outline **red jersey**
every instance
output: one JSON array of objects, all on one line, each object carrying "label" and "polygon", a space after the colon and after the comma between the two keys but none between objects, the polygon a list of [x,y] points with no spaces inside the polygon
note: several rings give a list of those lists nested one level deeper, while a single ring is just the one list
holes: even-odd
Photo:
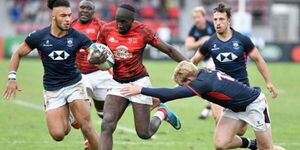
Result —
[{"label": "red jersey", "polygon": [[[99,20],[101,19],[93,18],[92,17],[92,22],[87,24],[80,24],[79,19],[72,21],[71,26],[72,27],[77,30],[83,33],[89,37],[93,42],[96,42],[101,28],[105,23],[106,22]],[[82,49],[77,52],[76,63],[77,67],[80,71],[81,73],[86,74],[99,70],[96,66],[92,65],[87,62],[87,58],[88,52],[85,50]]]},{"label": "red jersey", "polygon": [[148,74],[145,67],[142,63],[142,58],[145,46],[149,43],[153,46],[159,45],[160,40],[155,32],[154,32],[147,26],[141,22],[135,21],[132,23],[131,28],[126,34],[120,34],[117,29],[116,21],[112,21],[112,22],[105,24],[101,30],[101,33],[97,42],[105,44],[109,47],[114,54],[115,62],[113,69],[113,78],[117,81],[123,83],[134,81],[138,79],[143,77],[148,76]]}]

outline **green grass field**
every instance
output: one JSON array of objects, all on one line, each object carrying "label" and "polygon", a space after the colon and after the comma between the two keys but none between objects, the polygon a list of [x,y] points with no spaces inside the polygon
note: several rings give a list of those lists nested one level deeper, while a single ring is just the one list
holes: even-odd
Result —
[{"label": "green grass field", "polygon": [[[72,130],[70,134],[61,142],[55,142],[50,137],[46,126],[44,113],[42,109],[43,101],[42,78],[43,70],[40,60],[34,59],[23,59],[18,72],[18,83],[22,91],[18,93],[16,99],[7,101],[1,98],[0,105],[0,150],[83,150],[82,138],[81,133],[77,130]],[[179,100],[166,103],[170,108],[175,111],[181,119],[183,125],[181,130],[178,131],[174,129],[167,123],[163,123],[156,135],[150,140],[142,140],[137,137],[134,130],[132,111],[130,107],[125,112],[114,135],[114,149],[119,150],[213,150],[213,134],[215,126],[212,117],[205,121],[196,119],[198,115],[206,103],[199,97]],[[266,89],[262,78],[254,65],[250,64],[248,69],[250,80],[252,86],[261,86],[268,97],[272,122],[273,138],[274,143],[282,146],[289,150],[300,150],[300,98],[299,86],[300,82],[300,64],[288,63],[271,63],[268,64],[273,82],[278,89],[280,96],[276,99],[271,99],[269,94]],[[154,87],[171,87],[175,85],[171,78],[176,63],[169,61],[147,61],[145,62],[151,77],[152,83]],[[0,88],[1,94],[4,90],[6,85],[7,76],[8,60],[0,60]],[[99,120],[93,110],[94,126],[100,131]],[[246,135],[253,138],[252,128],[250,127]]]}]

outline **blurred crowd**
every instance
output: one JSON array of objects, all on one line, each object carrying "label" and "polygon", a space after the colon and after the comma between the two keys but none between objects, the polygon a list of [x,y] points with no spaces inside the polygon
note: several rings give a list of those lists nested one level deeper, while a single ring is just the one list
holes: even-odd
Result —
[{"label": "blurred crowd", "polygon": [[[127,3],[131,4],[136,7],[137,15],[136,14],[137,19],[144,22],[149,25],[155,30],[169,28],[172,34],[178,34],[178,21],[181,7],[183,7],[185,2],[184,0],[95,0],[96,6],[96,11],[95,15],[105,21],[110,21],[114,19],[115,13],[118,6],[123,3]],[[13,23],[18,34],[26,34],[31,31],[49,24],[50,17],[49,13],[50,11],[47,7],[47,0],[6,0],[7,5],[7,9],[11,22]],[[80,0],[70,0],[72,8],[73,14],[73,18],[77,17],[78,7]]]}]

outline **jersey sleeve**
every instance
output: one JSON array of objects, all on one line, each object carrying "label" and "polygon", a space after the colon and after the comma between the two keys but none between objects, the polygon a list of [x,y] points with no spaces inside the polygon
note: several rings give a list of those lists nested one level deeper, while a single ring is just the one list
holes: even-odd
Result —
[{"label": "jersey sleeve", "polygon": [[40,38],[38,36],[36,31],[31,32],[27,37],[26,36],[25,42],[28,47],[32,50],[36,48],[37,48]]},{"label": "jersey sleeve", "polygon": [[244,43],[244,49],[247,54],[249,54],[255,47],[255,46],[249,37],[246,36],[242,36],[241,40],[242,40],[243,45]]},{"label": "jersey sleeve", "polygon": [[195,33],[194,29],[196,28],[193,27],[189,30],[188,37],[194,37],[194,31]]},{"label": "jersey sleeve", "polygon": [[206,56],[210,55],[208,43],[209,40],[205,42],[198,50],[198,52],[204,56]]},{"label": "jersey sleeve", "polygon": [[155,32],[151,29],[149,28],[151,27],[145,26],[143,32],[144,30],[144,33],[147,43],[152,44],[150,45],[155,46],[159,44],[160,43],[160,39],[157,33]]},{"label": "jersey sleeve", "polygon": [[92,43],[92,42],[87,36],[82,33],[79,33],[79,37],[81,42],[81,44],[80,48],[83,49],[87,49]]},{"label": "jersey sleeve", "polygon": [[186,87],[184,86],[179,86],[175,88],[142,88],[141,93],[141,94],[155,97],[159,98],[161,102],[165,102],[177,99],[182,98],[188,97],[195,96],[195,93],[194,93]]}]

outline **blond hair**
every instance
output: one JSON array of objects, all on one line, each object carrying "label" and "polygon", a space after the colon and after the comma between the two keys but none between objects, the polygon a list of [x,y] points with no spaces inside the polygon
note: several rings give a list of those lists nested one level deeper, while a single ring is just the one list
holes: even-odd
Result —
[{"label": "blond hair", "polygon": [[193,13],[197,13],[198,12],[202,13],[203,16],[207,15],[206,14],[206,12],[203,6],[198,6],[193,9]]},{"label": "blond hair", "polygon": [[173,78],[173,79],[177,84],[181,85],[185,82],[186,82],[188,77],[193,77],[197,76],[198,72],[199,72],[197,67],[192,63],[187,61],[181,61],[177,66],[174,71]]}]

